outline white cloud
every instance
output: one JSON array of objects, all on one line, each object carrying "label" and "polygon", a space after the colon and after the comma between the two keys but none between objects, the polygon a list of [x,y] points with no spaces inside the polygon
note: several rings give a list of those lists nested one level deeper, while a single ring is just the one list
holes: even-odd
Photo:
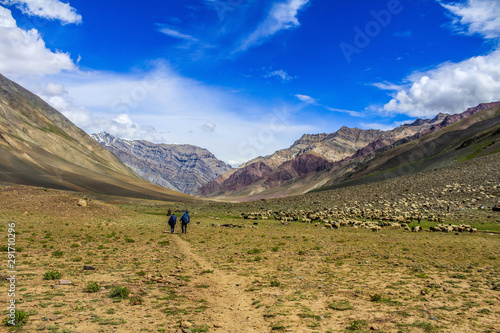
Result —
[{"label": "white cloud", "polygon": [[391,101],[382,108],[386,111],[397,113],[406,114],[413,117],[432,116],[440,112],[453,113],[458,113],[483,102],[490,102],[500,100],[500,49],[485,56],[474,57],[458,63],[445,63],[435,69],[420,73],[416,73],[407,78],[408,85],[398,88]]},{"label": "white cloud", "polygon": [[213,133],[216,129],[216,124],[214,124],[211,122],[207,121],[206,123],[201,126],[202,130],[208,133]]},{"label": "white cloud", "polygon": [[25,15],[41,17],[50,20],[58,20],[65,24],[75,23],[78,24],[82,22],[82,16],[77,13],[75,8],[71,7],[68,3],[64,3],[57,0],[4,0],[0,2],[5,5],[14,5],[20,9]]},{"label": "white cloud", "polygon": [[0,7],[0,28],[15,28],[17,27],[17,23],[13,17],[11,11],[1,6]]},{"label": "white cloud", "polygon": [[311,104],[313,105],[317,105],[318,101],[317,99],[313,98],[310,96],[300,94],[296,94],[295,97],[299,99],[301,101],[305,103]]},{"label": "white cloud", "polygon": [[158,31],[162,33],[171,37],[172,37],[185,40],[194,42],[198,40],[197,39],[191,36],[166,27],[160,27]]},{"label": "white cloud", "polygon": [[244,40],[236,51],[238,52],[247,50],[249,48],[255,45],[261,44],[264,40],[283,30],[294,28],[300,25],[300,24],[297,18],[298,13],[310,0],[287,0],[286,2],[274,3],[266,19],[258,26],[256,30],[252,33]]},{"label": "white cloud", "polygon": [[45,89],[38,95],[63,114],[74,123],[81,128],[85,130],[90,134],[94,133],[105,132],[109,133],[117,137],[128,139],[142,139],[155,142],[160,142],[166,140],[161,133],[157,132],[155,128],[150,126],[141,126],[134,122],[129,114],[123,113],[117,114],[102,114],[92,111],[75,101],[70,95],[68,91],[63,85],[51,83],[48,83]]},{"label": "white cloud", "polygon": [[[292,122],[294,112],[281,112],[283,106],[263,105],[257,104],[232,92],[231,88],[212,87],[201,82],[185,78],[176,73],[168,65],[158,65],[156,70],[147,73],[121,74],[101,72],[71,72],[61,73],[51,77],[41,78],[31,84],[38,89],[40,96],[61,112],[73,122],[88,133],[107,132],[118,137],[132,140],[141,139],[156,142],[191,144],[207,148],[219,158],[237,163],[242,163],[260,155],[267,155],[292,143],[305,132],[314,132],[313,125]],[[48,83],[57,82],[60,86]]]},{"label": "white cloud", "polygon": [[63,85],[59,84],[54,84],[56,83],[49,82],[46,87],[44,91],[44,95],[51,96],[59,96],[67,93]]},{"label": "white cloud", "polygon": [[125,114],[120,114],[114,119],[113,120],[117,122],[119,124],[123,125],[130,126],[134,124],[132,120],[130,119],[129,115]]},{"label": "white cloud", "polygon": [[54,52],[47,48],[42,38],[36,29],[26,30],[20,29],[12,16],[11,11],[4,7],[0,6],[0,72],[6,75],[17,76],[29,74],[41,75],[58,73],[63,70],[76,70],[76,67],[69,54],[58,51]]},{"label": "white cloud", "polygon": [[[382,110],[391,113],[406,114],[413,117],[430,117],[440,112],[451,113],[459,113],[480,103],[491,102],[500,100],[500,47],[488,54],[474,57],[455,63],[444,63],[433,69],[422,72],[413,73],[405,79],[403,85],[397,85],[386,82],[373,84],[380,89],[394,91],[391,101],[383,106]],[[496,0],[469,0],[463,3],[440,4],[454,15],[454,23],[458,28],[465,29],[467,34],[481,34],[485,39],[500,38],[500,3]]]},{"label": "white cloud", "polygon": [[277,70],[270,72],[264,76],[267,78],[277,77],[284,81],[289,81],[295,79],[291,76],[285,71],[281,69],[282,70]]},{"label": "white cloud", "polygon": [[[471,34],[480,34],[487,38],[496,38],[500,37],[500,2],[497,0],[469,0],[464,3],[455,3],[447,4],[441,3],[442,6],[448,10],[454,15],[454,19],[453,23],[458,30]],[[463,30],[467,27],[467,31]]]}]

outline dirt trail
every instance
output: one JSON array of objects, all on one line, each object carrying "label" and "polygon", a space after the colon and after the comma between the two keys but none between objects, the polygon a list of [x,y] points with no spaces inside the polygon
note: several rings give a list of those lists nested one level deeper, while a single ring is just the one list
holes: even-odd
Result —
[{"label": "dirt trail", "polygon": [[232,333],[241,332],[247,333],[256,332],[261,333],[269,330],[268,324],[264,321],[262,310],[254,308],[252,297],[245,292],[250,283],[246,277],[237,275],[229,272],[224,272],[215,268],[201,256],[194,252],[189,243],[181,239],[176,234],[173,238],[179,249],[187,258],[185,265],[186,268],[191,268],[198,272],[211,270],[214,273],[204,274],[200,274],[194,278],[196,284],[204,284],[209,286],[209,288],[201,290],[203,298],[207,300],[209,307],[205,314],[211,318],[215,331]]}]

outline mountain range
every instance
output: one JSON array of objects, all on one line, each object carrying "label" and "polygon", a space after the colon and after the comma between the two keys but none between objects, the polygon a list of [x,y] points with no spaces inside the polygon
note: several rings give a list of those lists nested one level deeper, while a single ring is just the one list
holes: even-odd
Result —
[{"label": "mountain range", "polygon": [[[230,171],[202,187],[198,192],[199,196],[223,199],[252,199],[276,197],[299,194],[327,186],[335,186],[362,177],[364,181],[368,181],[367,176],[378,173],[380,175],[371,179],[394,176],[404,173],[420,171],[431,165],[435,167],[449,165],[455,162],[460,154],[466,154],[470,149],[460,150],[458,154],[448,154],[435,165],[429,162],[417,166],[418,162],[442,154],[456,145],[465,145],[464,141],[481,132],[477,146],[492,139],[496,148],[498,132],[500,102],[481,104],[460,114],[439,114],[432,119],[419,119],[410,124],[403,125],[389,131],[371,130],[343,127],[332,134],[305,134],[290,147],[265,157],[260,157],[246,163],[238,168]],[[408,164],[413,165],[403,172],[401,168]]]},{"label": "mountain range", "polygon": [[439,114],[431,119],[420,119],[389,131],[371,130],[343,127],[334,133],[305,134],[288,148],[280,150],[271,155],[254,159],[234,169],[217,159],[205,149],[187,145],[154,144],[146,141],[131,141],[119,139],[105,133],[97,134],[92,138],[44,101],[19,85],[0,75],[0,184],[18,184],[61,189],[102,195],[175,201],[198,200],[180,191],[208,198],[243,201],[288,196],[378,181],[451,166],[483,156],[500,153],[500,102],[480,104],[460,114]]},{"label": "mountain range", "polygon": [[157,144],[142,140],[133,141],[117,138],[107,133],[91,134],[91,137],[104,146],[122,160],[124,164],[130,168],[136,173],[145,179],[151,182],[167,188],[188,194],[194,194],[204,185],[232,168],[231,166],[218,159],[206,149],[190,145],[166,144]]},{"label": "mountain range", "polygon": [[146,181],[137,175],[118,158],[40,98],[2,75],[0,75],[0,184],[18,184],[116,196],[181,201],[196,199],[187,195],[164,188]]}]

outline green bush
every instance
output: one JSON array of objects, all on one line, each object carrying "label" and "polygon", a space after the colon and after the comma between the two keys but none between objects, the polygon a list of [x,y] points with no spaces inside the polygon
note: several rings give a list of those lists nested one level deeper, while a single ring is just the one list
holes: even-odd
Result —
[{"label": "green bush", "polygon": [[363,330],[366,325],[367,325],[366,321],[362,320],[357,320],[352,322],[351,322],[348,328],[346,329],[350,330],[357,331]]},{"label": "green bush", "polygon": [[57,280],[61,278],[63,274],[57,271],[49,271],[45,273],[43,277],[44,280]]},{"label": "green bush", "polygon": [[64,252],[62,251],[56,250],[58,251],[53,251],[52,254],[53,257],[60,258],[64,255]]},{"label": "green bush", "polygon": [[29,315],[25,312],[21,310],[16,310],[14,315],[15,317],[14,321],[14,325],[10,324],[12,323],[12,319],[9,317],[4,318],[3,321],[3,325],[9,327],[16,327],[18,328],[25,325],[28,321],[29,319]]},{"label": "green bush", "polygon": [[89,281],[86,286],[85,291],[89,293],[94,293],[99,291],[101,287],[99,283],[95,281]]},{"label": "green bush", "polygon": [[280,282],[275,280],[274,280],[270,282],[270,286],[273,287],[278,287],[280,286]]},{"label": "green bush", "polygon": [[128,296],[130,293],[130,291],[125,287],[116,286],[110,291],[109,296],[109,297],[114,298],[123,298],[121,299],[128,297]]}]

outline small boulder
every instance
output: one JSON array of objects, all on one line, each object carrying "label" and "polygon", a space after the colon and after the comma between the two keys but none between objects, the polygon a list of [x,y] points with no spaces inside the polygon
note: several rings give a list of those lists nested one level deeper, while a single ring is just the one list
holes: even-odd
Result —
[{"label": "small boulder", "polygon": [[87,201],[83,199],[80,199],[77,204],[77,206],[83,207],[87,207]]},{"label": "small boulder", "polygon": [[180,325],[181,328],[189,328],[193,326],[193,324],[188,321],[182,321]]},{"label": "small boulder", "polygon": [[59,280],[59,285],[71,285],[73,284],[72,281],[68,280],[64,280],[63,278],[63,280]]},{"label": "small boulder", "polygon": [[92,266],[86,265],[84,265],[83,268],[85,270],[96,270],[96,268]]}]

